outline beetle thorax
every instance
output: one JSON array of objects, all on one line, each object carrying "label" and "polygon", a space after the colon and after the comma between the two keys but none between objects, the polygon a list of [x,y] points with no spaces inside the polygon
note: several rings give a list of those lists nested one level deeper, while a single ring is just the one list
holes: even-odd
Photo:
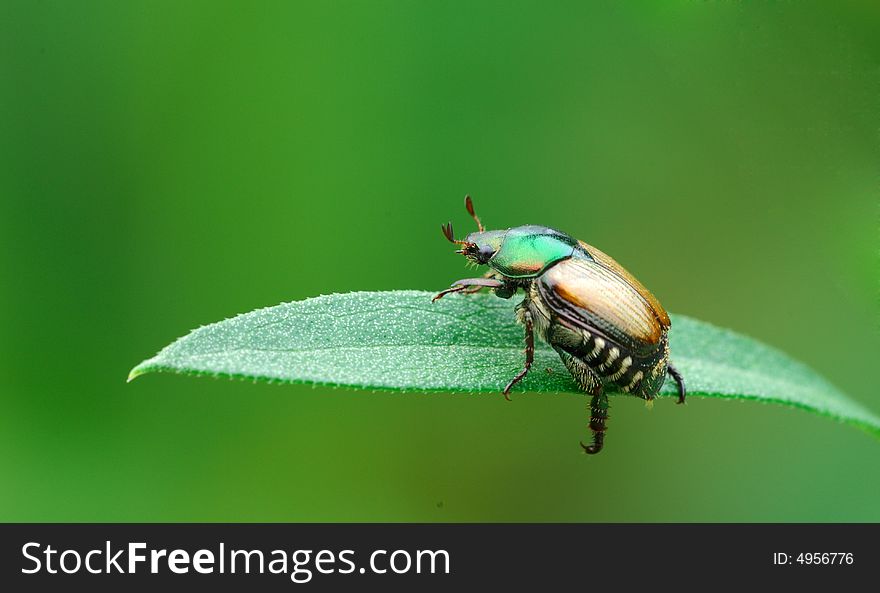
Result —
[{"label": "beetle thorax", "polygon": [[499,248],[488,261],[489,266],[501,274],[510,278],[534,278],[559,261],[569,258],[578,247],[577,241],[564,233],[547,227],[528,225],[504,230]]}]

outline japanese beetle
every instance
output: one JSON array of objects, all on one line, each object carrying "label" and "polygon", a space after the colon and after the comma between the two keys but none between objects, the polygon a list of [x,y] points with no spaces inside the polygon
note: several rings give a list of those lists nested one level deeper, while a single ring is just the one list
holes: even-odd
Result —
[{"label": "japanese beetle", "polygon": [[472,293],[488,287],[497,297],[510,298],[521,288],[526,296],[515,308],[517,321],[525,327],[526,357],[524,369],[510,381],[503,391],[508,400],[511,388],[526,376],[533,362],[535,332],[556,351],[580,388],[591,396],[589,427],[593,433],[592,445],[581,445],[586,453],[595,454],[602,450],[609,408],[606,390],[618,390],[652,402],[669,374],[677,382],[679,405],[685,401],[686,391],[682,376],[669,361],[668,331],[672,323],[662,305],[640,282],[612,258],[595,247],[552,228],[530,225],[501,230],[486,230],[474,210],[470,196],[466,196],[464,205],[479,229],[462,240],[455,239],[451,223],[442,226],[444,237],[461,248],[456,251],[475,264],[489,266],[490,271],[481,278],[461,279],[434,297],[434,301],[452,292]]}]

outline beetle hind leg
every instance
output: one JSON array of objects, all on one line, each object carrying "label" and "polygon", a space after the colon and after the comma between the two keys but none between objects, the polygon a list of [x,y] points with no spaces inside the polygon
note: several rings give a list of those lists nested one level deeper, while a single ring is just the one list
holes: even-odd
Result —
[{"label": "beetle hind leg", "polygon": [[581,389],[588,394],[594,395],[601,392],[602,388],[602,382],[600,378],[585,362],[569,353],[561,347],[555,346],[554,347],[564,364]]},{"label": "beetle hind leg", "polygon": [[609,406],[607,395],[603,392],[603,385],[600,378],[585,362],[559,347],[555,347],[561,359],[582,390],[588,393],[592,396],[590,403],[590,420],[589,427],[593,433],[593,442],[587,446],[583,442],[579,443],[587,454],[597,454],[602,450],[604,443],[604,438],[607,427],[608,412]]},{"label": "beetle hind leg", "polygon": [[667,372],[676,382],[678,389],[679,398],[677,403],[680,404],[685,403],[686,395],[686,389],[684,379],[680,372],[669,362],[667,365]]},{"label": "beetle hind leg", "polygon": [[599,393],[592,396],[590,404],[590,410],[591,410],[589,427],[593,433],[593,441],[591,445],[585,445],[582,441],[580,444],[586,454],[597,454],[602,450],[603,446],[609,407],[607,395],[603,393]]}]

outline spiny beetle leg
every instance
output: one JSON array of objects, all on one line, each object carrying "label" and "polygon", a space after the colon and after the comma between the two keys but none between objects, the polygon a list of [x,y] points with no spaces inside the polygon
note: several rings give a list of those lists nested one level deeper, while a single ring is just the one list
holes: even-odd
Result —
[{"label": "spiny beetle leg", "polygon": [[432,298],[432,303],[438,300],[447,294],[464,291],[468,287],[464,286],[457,286],[444,290],[440,292]]},{"label": "spiny beetle leg", "polygon": [[503,391],[506,400],[510,401],[509,393],[512,387],[524,378],[528,373],[533,362],[535,349],[534,344],[534,340],[533,323],[529,312],[524,310],[522,318],[525,329],[526,353],[526,359],[524,369],[510,381]]},{"label": "spiny beetle leg", "polygon": [[591,415],[589,427],[593,433],[593,442],[590,446],[585,445],[581,441],[581,446],[587,454],[597,454],[602,450],[603,446],[609,407],[607,395],[603,393],[597,393],[592,396],[590,404]]},{"label": "spiny beetle leg", "polygon": [[481,288],[485,287],[492,288],[498,288],[504,286],[504,283],[498,280],[489,278],[473,278],[459,280],[453,283],[451,288],[442,291],[432,298],[432,302],[437,300],[450,293],[466,291],[469,287],[477,286]]},{"label": "spiny beetle leg", "polygon": [[[482,285],[476,285],[467,288],[461,292],[464,294],[474,294],[486,287]],[[482,276],[483,279],[495,279],[495,272],[489,271]]]},{"label": "spiny beetle leg", "polygon": [[686,394],[686,390],[684,381],[683,377],[679,371],[670,363],[667,366],[667,373],[676,381],[678,389],[679,397],[677,403],[681,404],[685,403]]}]

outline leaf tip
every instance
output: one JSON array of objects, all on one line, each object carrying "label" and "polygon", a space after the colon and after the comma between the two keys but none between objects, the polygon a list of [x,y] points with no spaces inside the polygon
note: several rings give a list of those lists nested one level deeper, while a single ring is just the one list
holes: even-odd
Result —
[{"label": "leaf tip", "polygon": [[129,383],[138,377],[148,372],[149,369],[145,367],[143,363],[141,363],[133,368],[129,373],[126,382]]}]

